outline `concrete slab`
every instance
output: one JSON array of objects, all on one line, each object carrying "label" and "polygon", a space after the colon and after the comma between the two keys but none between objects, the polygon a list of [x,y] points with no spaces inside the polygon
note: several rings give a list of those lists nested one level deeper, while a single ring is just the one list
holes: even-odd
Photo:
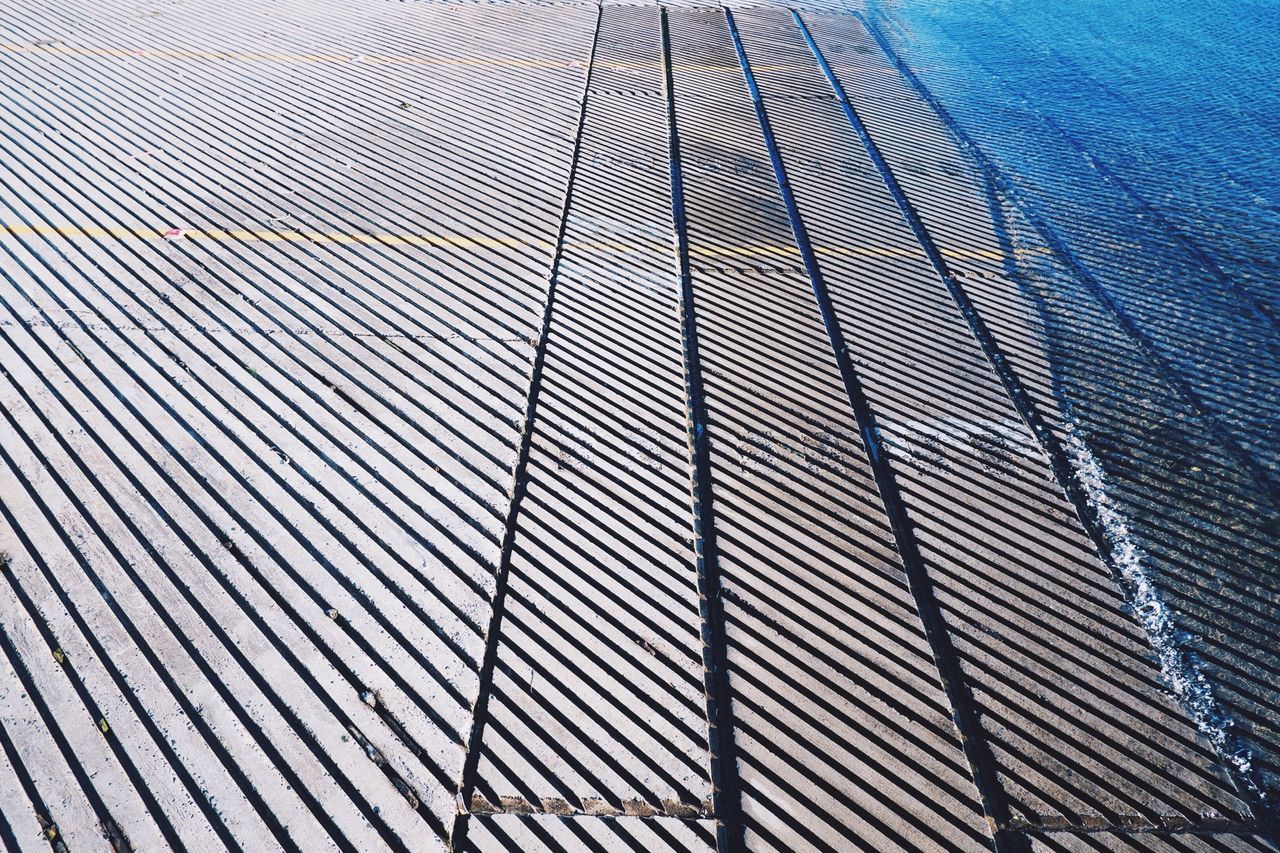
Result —
[{"label": "concrete slab", "polygon": [[[939,114],[855,18],[817,2],[801,24],[786,10],[574,3],[331,2],[0,2],[0,482],[0,844],[7,849],[840,850],[1271,849],[1259,803],[1192,692],[1172,697],[1169,638],[1149,618],[1107,519],[1128,517],[1182,623],[1204,627],[1204,667],[1225,710],[1248,722],[1267,779],[1274,725],[1269,582],[1244,570],[1272,553],[1238,518],[1261,524],[1263,504],[1215,441],[1200,439],[1190,468],[1141,443],[1165,411],[1190,435],[1196,407],[1086,288],[1050,296],[1024,287],[1050,249],[1005,243],[976,173]],[[1116,484],[1114,504],[1096,505],[1076,481],[1098,457]],[[1095,386],[1097,404],[1071,421],[1058,406],[1065,382]],[[1094,365],[1065,332],[1077,320],[1116,346]],[[1087,456],[1110,424],[1116,449]]]},{"label": "concrete slab", "polygon": [[1138,549],[1130,569],[1147,573],[1170,617],[1188,639],[1182,642],[1215,685],[1225,713],[1239,720],[1229,750],[1248,750],[1255,770],[1268,777],[1275,774],[1279,697],[1275,695],[1277,662],[1263,626],[1275,622],[1276,580],[1264,567],[1280,565],[1280,542],[1265,532],[1276,508],[1248,468],[1208,425],[1204,408],[1108,305],[1102,293],[1083,284],[1051,250],[1044,223],[1030,223],[1001,186],[985,189],[986,172],[960,148],[948,125],[854,17],[805,14],[806,21],[849,98],[924,223],[1049,429],[1094,471],[1095,490],[1105,489],[1113,517],[1109,534],[1117,549]]}]

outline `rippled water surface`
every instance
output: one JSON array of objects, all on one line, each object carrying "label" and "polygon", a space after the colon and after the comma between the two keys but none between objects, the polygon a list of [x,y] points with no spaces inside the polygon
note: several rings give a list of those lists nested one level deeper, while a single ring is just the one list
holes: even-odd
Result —
[{"label": "rippled water surface", "polygon": [[1096,472],[1095,501],[1118,564],[1135,589],[1153,593],[1135,608],[1167,662],[1165,676],[1214,742],[1274,813],[1280,788],[1280,2],[1233,0],[1219,3],[1137,0],[869,0],[865,17],[972,154],[1009,245],[1013,276],[1035,305],[1058,400],[1080,456],[1076,469]]},{"label": "rippled water surface", "polygon": [[1046,222],[1082,270],[1111,297],[1178,375],[1241,444],[1275,487],[1280,471],[1280,182],[1280,2],[1235,0],[1220,3],[1087,0],[1068,4],[1047,0],[948,0],[941,2],[871,0],[868,16],[954,119],[1018,189],[1022,203]]}]

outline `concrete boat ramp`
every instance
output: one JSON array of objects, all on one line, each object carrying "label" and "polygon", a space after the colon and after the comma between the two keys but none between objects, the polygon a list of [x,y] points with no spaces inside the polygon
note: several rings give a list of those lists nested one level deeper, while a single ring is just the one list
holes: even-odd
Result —
[{"label": "concrete boat ramp", "polygon": [[212,0],[0,0],[0,838],[7,849],[822,850],[1268,850],[1266,783],[1214,721],[1231,711],[1184,670],[1110,533],[1115,524],[1059,403],[1034,301],[1009,273],[1009,252],[979,176],[939,115],[855,13],[834,9]]}]

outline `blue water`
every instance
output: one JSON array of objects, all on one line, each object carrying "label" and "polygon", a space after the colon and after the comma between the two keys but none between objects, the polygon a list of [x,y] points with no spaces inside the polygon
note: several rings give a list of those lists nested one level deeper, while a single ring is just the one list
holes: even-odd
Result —
[{"label": "blue water", "polygon": [[1178,662],[1164,673],[1176,692],[1181,665],[1206,697],[1196,718],[1252,790],[1263,790],[1274,814],[1280,799],[1280,487],[1280,3],[1273,0],[1075,0],[866,0],[868,19],[969,153],[1009,244],[1011,278],[1035,303],[1056,398],[1077,442],[1100,467],[1096,503],[1116,509],[1106,530],[1134,576],[1150,579],[1169,631],[1147,623],[1154,644]]},{"label": "blue water", "polygon": [[1050,224],[1082,272],[1107,293],[1140,333],[1149,336],[1165,365],[1232,437],[1274,490],[1280,479],[1280,4],[1271,0],[1225,0],[1220,3],[1138,0],[940,0],[869,0],[869,16],[895,50],[1002,174],[1018,187],[1020,202]]}]

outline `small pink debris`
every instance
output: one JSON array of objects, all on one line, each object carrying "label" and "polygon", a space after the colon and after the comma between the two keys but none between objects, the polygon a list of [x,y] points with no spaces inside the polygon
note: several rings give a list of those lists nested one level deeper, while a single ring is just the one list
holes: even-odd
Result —
[{"label": "small pink debris", "polygon": [[136,58],[141,58],[146,56],[146,53],[143,49],[136,48],[131,51],[131,55]]},{"label": "small pink debris", "polygon": [[181,239],[186,232],[180,228],[172,228],[164,233],[163,237],[167,240]]}]

